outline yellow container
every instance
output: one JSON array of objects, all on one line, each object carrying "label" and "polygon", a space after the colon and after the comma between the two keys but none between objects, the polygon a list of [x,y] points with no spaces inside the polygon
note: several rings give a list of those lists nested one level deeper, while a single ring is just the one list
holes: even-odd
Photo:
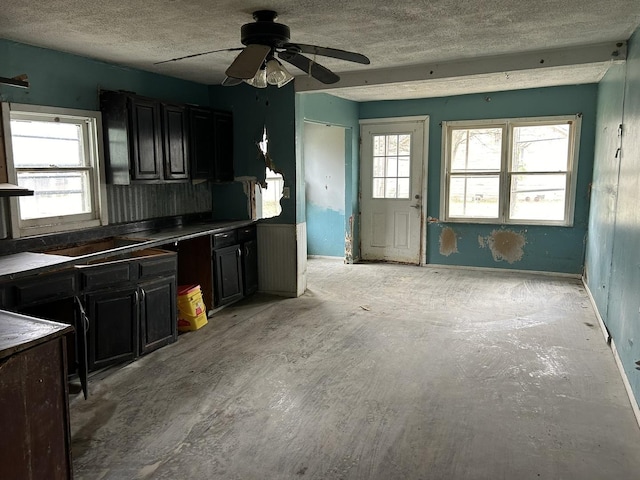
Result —
[{"label": "yellow container", "polygon": [[192,331],[200,328],[208,323],[206,309],[202,299],[201,289],[199,285],[178,286],[178,331]]}]

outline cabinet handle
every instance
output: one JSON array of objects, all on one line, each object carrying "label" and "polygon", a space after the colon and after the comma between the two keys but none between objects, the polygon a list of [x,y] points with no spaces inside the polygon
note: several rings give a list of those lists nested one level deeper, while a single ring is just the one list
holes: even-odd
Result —
[{"label": "cabinet handle", "polygon": [[146,291],[144,289],[140,289],[142,296],[142,303],[145,304],[146,302]]},{"label": "cabinet handle", "polygon": [[240,247],[238,247],[236,253],[237,251],[237,257],[241,257],[242,255],[242,251]]},{"label": "cabinet handle", "polygon": [[250,252],[249,251],[249,247],[247,246],[245,246],[245,256],[248,257]]}]

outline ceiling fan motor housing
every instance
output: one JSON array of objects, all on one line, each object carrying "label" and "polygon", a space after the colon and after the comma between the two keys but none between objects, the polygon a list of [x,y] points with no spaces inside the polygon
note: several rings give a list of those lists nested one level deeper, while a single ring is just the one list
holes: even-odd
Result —
[{"label": "ceiling fan motor housing", "polygon": [[256,11],[253,15],[257,22],[245,24],[241,27],[241,42],[245,45],[257,44],[270,46],[274,48],[279,47],[289,42],[290,36],[290,31],[289,27],[283,24],[279,24],[274,21],[277,16],[276,12],[268,10]]}]

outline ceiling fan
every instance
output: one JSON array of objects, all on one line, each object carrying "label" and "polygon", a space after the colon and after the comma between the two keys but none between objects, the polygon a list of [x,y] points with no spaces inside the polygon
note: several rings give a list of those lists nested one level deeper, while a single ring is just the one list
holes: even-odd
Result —
[{"label": "ceiling fan", "polygon": [[[344,50],[290,42],[290,30],[288,26],[276,22],[277,12],[270,10],[260,10],[253,13],[254,22],[241,26],[241,42],[245,47],[216,50],[194,54],[160,62],[155,64],[171,62],[222,51],[241,51],[225,72],[227,76],[222,85],[228,86],[237,85],[243,81],[259,88],[264,88],[269,84],[282,86],[294,78],[274,56],[298,68],[324,84],[332,84],[341,80],[338,75],[315,61],[317,55],[369,65],[370,61],[365,55]],[[314,55],[312,59],[302,54]]]}]

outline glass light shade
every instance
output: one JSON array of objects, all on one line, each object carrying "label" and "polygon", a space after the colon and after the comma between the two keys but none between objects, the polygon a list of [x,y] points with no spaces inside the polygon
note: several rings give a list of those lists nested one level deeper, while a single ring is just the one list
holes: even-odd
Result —
[{"label": "glass light shade", "polygon": [[279,88],[285,85],[291,81],[294,77],[276,60],[271,58],[266,64],[266,80],[268,84],[275,85]]},{"label": "glass light shade", "polygon": [[259,88],[267,88],[267,74],[265,69],[260,69],[253,78],[244,80],[248,84],[254,87]]}]

